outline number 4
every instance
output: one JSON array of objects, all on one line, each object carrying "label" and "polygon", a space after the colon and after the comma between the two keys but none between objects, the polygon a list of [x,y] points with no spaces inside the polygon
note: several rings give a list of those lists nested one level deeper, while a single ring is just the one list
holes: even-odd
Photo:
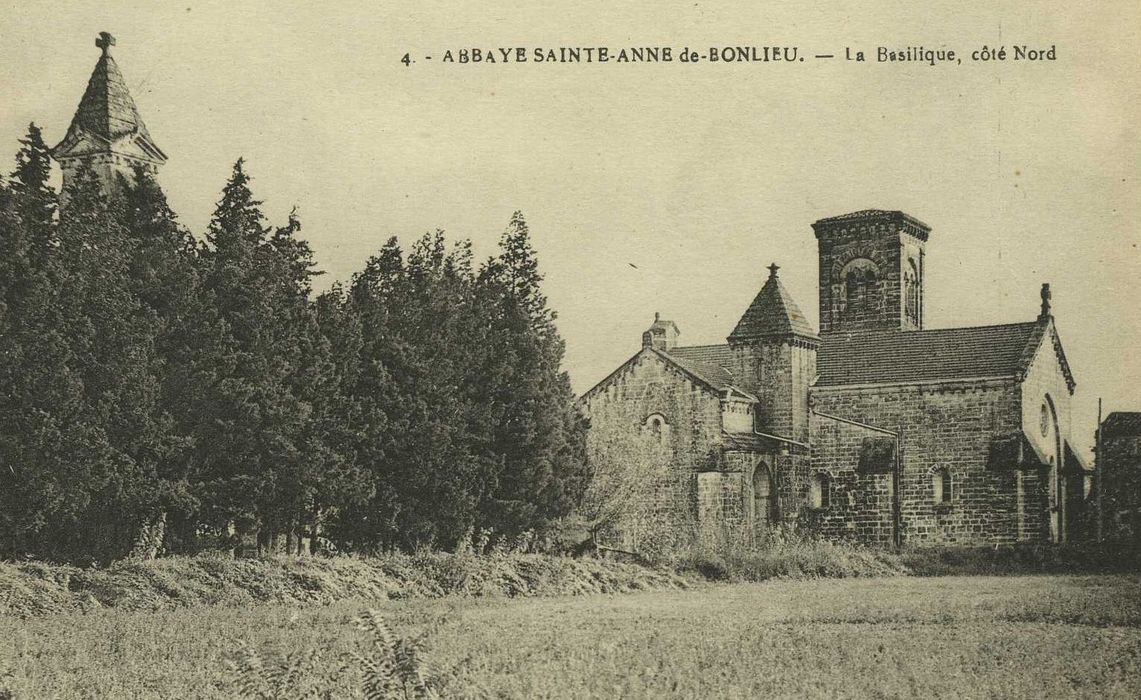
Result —
[{"label": "number 4", "polygon": [[402,57],[401,61],[405,66],[409,66],[412,62],[409,54],[407,53]]}]

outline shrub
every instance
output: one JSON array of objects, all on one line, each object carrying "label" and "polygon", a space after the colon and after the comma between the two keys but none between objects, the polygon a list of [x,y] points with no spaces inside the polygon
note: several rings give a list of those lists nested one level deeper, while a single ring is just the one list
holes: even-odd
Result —
[{"label": "shrub", "polygon": [[760,581],[776,578],[837,578],[906,575],[906,569],[896,554],[848,543],[836,543],[779,529],[760,541],[748,542],[743,540],[707,538],[674,555],[673,566],[680,571],[692,571],[712,581]]}]

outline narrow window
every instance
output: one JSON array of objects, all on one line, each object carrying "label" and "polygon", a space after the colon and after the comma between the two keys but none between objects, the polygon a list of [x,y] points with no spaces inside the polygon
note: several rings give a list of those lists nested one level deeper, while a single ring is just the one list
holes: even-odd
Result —
[{"label": "narrow window", "polygon": [[908,269],[904,276],[905,284],[905,305],[907,318],[913,324],[918,326],[920,322],[919,301],[919,278],[918,269],[914,260],[909,259]]},{"label": "narrow window", "polygon": [[772,521],[774,509],[772,476],[766,464],[760,463],[755,468],[753,476],[754,500],[754,516],[757,526]]},{"label": "narrow window", "polygon": [[932,474],[933,502],[937,504],[949,504],[952,500],[952,479],[949,470],[945,469],[935,470]]},{"label": "narrow window", "polygon": [[846,280],[846,303],[849,308],[855,308],[859,304],[862,288],[864,283],[862,271],[857,269],[848,273]]},{"label": "narrow window", "polygon": [[809,506],[814,509],[826,509],[830,507],[830,480],[827,474],[820,473],[813,476],[809,486]]}]

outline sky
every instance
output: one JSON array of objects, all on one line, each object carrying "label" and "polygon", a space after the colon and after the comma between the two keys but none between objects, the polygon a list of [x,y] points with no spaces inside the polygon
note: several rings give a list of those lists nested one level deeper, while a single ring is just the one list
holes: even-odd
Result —
[{"label": "sky", "polygon": [[[679,324],[682,344],[721,343],[777,261],[783,283],[815,326],[818,322],[816,244],[809,224],[820,218],[866,208],[901,209],[930,225],[924,321],[932,328],[1026,321],[1037,317],[1041,282],[1052,284],[1054,313],[1077,384],[1074,415],[1077,443],[1090,444],[1101,397],[1106,410],[1141,410],[1140,304],[1141,10],[1135,2],[911,2],[623,3],[587,1],[521,8],[497,1],[479,3],[123,3],[0,2],[0,142],[13,153],[29,121],[39,124],[52,144],[62,138],[100,52],[93,44],[99,30],[116,35],[114,54],[153,137],[170,158],[159,178],[182,222],[201,234],[235,159],[243,156],[270,221],[281,224],[295,204],[328,284],[347,279],[394,234],[405,243],[434,228],[472,241],[478,256],[489,256],[513,211],[522,209],[530,225],[549,297],[567,346],[565,367],[580,394],[634,354],[656,311]],[[589,46],[697,48],[728,46],[795,46],[810,59],[802,63],[592,64],[444,64],[443,52],[464,48]],[[918,46],[956,50],[963,64],[878,63],[875,49]],[[973,50],[1014,44],[1055,49],[1055,61],[971,62]],[[863,64],[842,59],[848,47],[869,57]]]}]

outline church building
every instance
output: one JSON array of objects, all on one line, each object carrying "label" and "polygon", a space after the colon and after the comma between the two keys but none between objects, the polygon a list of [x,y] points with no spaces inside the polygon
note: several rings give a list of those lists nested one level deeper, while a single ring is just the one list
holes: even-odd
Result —
[{"label": "church building", "polygon": [[681,346],[677,324],[658,317],[642,335],[641,349],[579,400],[593,430],[621,431],[662,441],[673,488],[685,495],[680,501],[701,533],[759,535],[780,523],[826,537],[875,544],[984,544],[1067,541],[1078,536],[1090,477],[1072,445],[1070,407],[1075,385],[1052,314],[1049,285],[1042,285],[1038,317],[1025,322],[949,329],[926,329],[924,317],[927,225],[902,211],[866,210],[818,220],[812,226],[818,243],[820,332],[814,330],[782,284],[777,265],[722,345]]}]

